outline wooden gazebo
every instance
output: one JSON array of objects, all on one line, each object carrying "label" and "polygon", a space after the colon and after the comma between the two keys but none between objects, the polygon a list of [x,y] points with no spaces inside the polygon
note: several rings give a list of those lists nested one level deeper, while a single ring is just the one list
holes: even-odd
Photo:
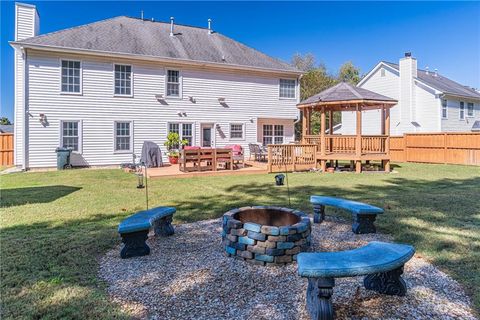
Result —
[{"label": "wooden gazebo", "polygon": [[[389,149],[390,123],[390,108],[397,104],[397,100],[342,82],[299,103],[297,107],[303,111],[303,121],[302,144],[311,145],[317,145],[316,160],[320,162],[321,169],[325,172],[327,160],[332,164],[336,160],[348,160],[355,165],[355,169],[358,174],[362,169],[362,161],[381,161],[386,172],[390,172],[390,153]],[[347,135],[333,134],[333,113],[343,111],[356,111],[356,135]],[[362,135],[362,111],[374,110],[381,109],[381,135]],[[320,135],[311,135],[311,116],[313,111],[320,111]],[[327,111],[329,114],[328,135],[326,131],[326,115]]]}]

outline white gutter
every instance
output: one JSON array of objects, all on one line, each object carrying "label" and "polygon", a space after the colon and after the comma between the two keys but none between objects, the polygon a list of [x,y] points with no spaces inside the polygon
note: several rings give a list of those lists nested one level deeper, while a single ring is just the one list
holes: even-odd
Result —
[{"label": "white gutter", "polygon": [[39,50],[52,51],[75,54],[82,54],[106,57],[105,56],[111,57],[132,59],[141,60],[187,65],[191,65],[203,67],[209,67],[240,70],[264,72],[282,74],[295,75],[300,75],[304,73],[300,71],[286,70],[246,66],[234,64],[227,64],[203,61],[197,61],[185,59],[169,58],[155,56],[126,53],[95,50],[76,48],[68,48],[53,46],[23,43],[20,41],[10,41],[9,44],[13,47],[20,47]]}]

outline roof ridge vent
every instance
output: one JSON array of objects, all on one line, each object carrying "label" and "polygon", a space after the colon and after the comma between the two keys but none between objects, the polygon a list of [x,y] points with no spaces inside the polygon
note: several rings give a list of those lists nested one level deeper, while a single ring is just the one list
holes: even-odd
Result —
[{"label": "roof ridge vent", "polygon": [[209,35],[213,33],[213,31],[211,27],[212,18],[211,20],[210,18],[206,21],[208,21],[208,33]]},{"label": "roof ridge vent", "polygon": [[425,70],[426,74],[429,75],[429,67],[427,66],[426,65]]},{"label": "roof ridge vent", "polygon": [[173,37],[174,35],[174,17],[172,17],[174,16],[170,17],[170,36]]}]

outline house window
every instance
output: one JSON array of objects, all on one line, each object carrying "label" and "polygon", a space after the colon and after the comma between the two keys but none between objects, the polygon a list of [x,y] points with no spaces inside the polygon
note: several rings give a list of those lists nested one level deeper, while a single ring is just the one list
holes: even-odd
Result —
[{"label": "house window", "polygon": [[459,116],[460,120],[464,120],[465,118],[465,105],[463,101],[460,102],[459,112]]},{"label": "house window", "polygon": [[[187,145],[192,146],[193,144],[193,125],[190,123],[169,123],[168,126],[168,133],[173,132],[179,134],[180,139],[183,140],[183,139],[187,140]],[[178,146],[174,146],[173,149],[177,149],[180,147]]]},{"label": "house window", "polygon": [[284,126],[282,125],[263,125],[263,145],[274,144],[283,144],[284,140]]},{"label": "house window", "polygon": [[447,119],[448,115],[448,110],[447,101],[446,99],[442,99],[442,117],[443,119]]},{"label": "house window", "polygon": [[385,70],[383,67],[381,70],[381,77],[385,77]]},{"label": "house window", "polygon": [[80,77],[81,77],[80,73],[81,65],[80,61],[62,60],[61,63],[61,93],[81,93],[81,81]]},{"label": "house window", "polygon": [[230,124],[230,139],[243,139],[244,137],[244,125],[242,124]]},{"label": "house window", "polygon": [[467,103],[467,116],[470,117],[474,117],[474,104],[472,103]]},{"label": "house window", "polygon": [[80,150],[80,124],[79,126],[80,121],[61,121],[61,147],[65,148],[69,148],[77,152]]},{"label": "house window", "polygon": [[132,67],[129,65],[117,65],[117,63],[114,67],[115,71],[115,89],[114,91],[115,95],[121,95],[132,96]]},{"label": "house window", "polygon": [[279,94],[280,98],[295,98],[295,96],[296,80],[286,79],[280,79],[280,87]]},{"label": "house window", "polygon": [[169,97],[180,97],[180,72],[176,70],[167,70],[167,80],[166,91],[167,89],[166,96]]},{"label": "house window", "polygon": [[132,126],[131,122],[127,121],[116,121],[115,124],[115,151],[120,152],[128,152],[132,151]]}]

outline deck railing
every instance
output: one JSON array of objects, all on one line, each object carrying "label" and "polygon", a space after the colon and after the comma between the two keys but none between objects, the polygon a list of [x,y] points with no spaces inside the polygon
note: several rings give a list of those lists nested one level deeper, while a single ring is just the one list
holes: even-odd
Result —
[{"label": "deck railing", "polygon": [[[325,150],[326,154],[356,154],[356,135],[325,135]],[[384,135],[361,135],[361,154],[384,153],[387,151],[386,147],[388,136]],[[307,135],[303,140],[304,143],[317,145],[318,151],[321,151],[321,139],[320,135]]]},{"label": "deck railing", "polygon": [[269,172],[290,171],[304,170],[315,167],[317,161],[316,159],[317,145],[313,144],[283,144],[281,145],[268,145],[268,168]]},{"label": "deck railing", "polygon": [[327,154],[338,153],[346,154],[349,153],[355,153],[356,136],[352,135],[326,135],[326,145],[325,149]]},{"label": "deck railing", "polygon": [[388,136],[382,135],[372,135],[370,136],[362,136],[361,144],[362,148],[362,154],[379,153],[385,153],[386,151],[386,145]]}]

